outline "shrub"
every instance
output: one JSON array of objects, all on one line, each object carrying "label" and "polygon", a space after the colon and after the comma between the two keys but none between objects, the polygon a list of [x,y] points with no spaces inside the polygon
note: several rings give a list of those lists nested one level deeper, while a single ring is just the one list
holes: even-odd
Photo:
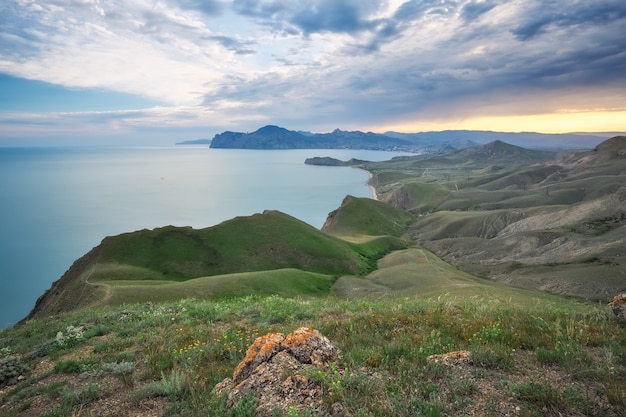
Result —
[{"label": "shrub", "polygon": [[53,369],[55,373],[79,373],[81,370],[81,366],[79,362],[74,360],[69,360],[65,361],[61,361],[56,363]]},{"label": "shrub", "polygon": [[3,360],[0,364],[0,388],[1,388],[7,385],[14,385],[18,383],[20,377],[26,374],[29,370],[29,368],[17,358],[13,357],[9,357],[8,359]]},{"label": "shrub", "polygon": [[70,325],[66,327],[65,332],[59,331],[55,338],[56,341],[59,346],[68,347],[72,347],[76,345],[78,341],[81,341],[84,337],[84,328],[81,326],[74,326]]}]

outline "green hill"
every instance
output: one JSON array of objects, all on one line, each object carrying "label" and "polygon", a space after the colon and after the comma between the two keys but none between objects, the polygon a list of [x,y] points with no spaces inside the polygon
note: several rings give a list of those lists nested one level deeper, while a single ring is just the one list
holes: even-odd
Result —
[{"label": "green hill", "polygon": [[338,209],[330,213],[322,229],[324,231],[331,234],[344,237],[351,236],[387,236],[400,237],[406,233],[406,228],[411,218],[411,216],[404,211],[393,207],[385,203],[370,199],[347,196]]},{"label": "green hill", "polygon": [[[322,232],[309,225],[292,217],[276,211],[267,211],[262,214],[236,218],[206,229],[198,229],[171,227],[140,231],[107,238],[102,242],[98,264],[114,263],[143,268],[152,272],[146,275],[147,279],[161,278],[179,281],[197,277],[282,268],[294,268],[327,274],[362,273],[370,267],[347,243]],[[106,279],[124,279],[124,276],[108,275]]]},{"label": "green hill", "polygon": [[[172,226],[123,234],[105,238],[100,245],[75,263],[38,301],[27,319],[55,314],[95,304],[149,301],[153,296],[155,300],[172,300],[189,296],[209,298],[251,294],[314,295],[327,294],[333,281],[340,275],[362,275],[374,269],[378,259],[390,251],[406,247],[406,241],[388,234],[359,241],[348,241],[319,230],[286,214],[275,211],[266,211],[249,217],[238,217],[215,226],[203,229],[184,228]],[[363,230],[337,225],[339,229],[351,229],[355,234],[366,235],[373,232],[399,234],[403,229],[400,224],[389,223],[386,227],[379,226],[390,221],[389,213],[395,213],[392,221],[406,223],[408,217],[405,213],[370,199],[362,199],[359,204],[376,228],[364,223]]]}]

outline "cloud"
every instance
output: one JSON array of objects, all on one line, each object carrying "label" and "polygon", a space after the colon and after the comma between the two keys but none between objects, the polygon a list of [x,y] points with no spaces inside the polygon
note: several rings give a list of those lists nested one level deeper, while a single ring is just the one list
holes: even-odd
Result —
[{"label": "cloud", "polygon": [[[525,114],[535,111],[555,111],[564,106],[625,107],[626,75],[626,4],[621,0],[572,1],[566,6],[556,0],[340,0],[224,0],[220,1],[174,0],[153,3],[143,0],[20,0],[0,3],[0,72],[17,78],[43,81],[63,88],[112,91],[146,98],[163,106],[141,113],[69,113],[23,117],[41,126],[53,121],[67,122],[69,127],[115,125],[116,129],[144,126],[145,121],[156,125],[224,128],[250,130],[265,122],[312,130],[318,127],[367,128],[362,126],[438,117],[459,119],[484,113]],[[11,115],[12,124],[23,116]]]},{"label": "cloud", "polygon": [[273,0],[260,2],[253,0],[234,0],[233,9],[238,13],[258,19],[262,24],[272,27],[275,31],[293,34],[299,33],[306,36],[316,33],[330,32],[335,33],[354,33],[371,29],[378,23],[372,16],[381,7],[380,3],[372,0],[307,0],[289,1]]},{"label": "cloud", "polygon": [[207,38],[217,42],[225,48],[234,52],[241,55],[250,54],[254,54],[256,51],[250,47],[256,43],[252,41],[242,41],[232,37],[221,35],[212,35]]},{"label": "cloud", "polygon": [[498,5],[500,2],[492,1],[471,1],[463,5],[461,14],[462,18],[466,21],[472,21],[477,19],[484,14],[488,12]]},{"label": "cloud", "polygon": [[522,12],[520,16],[521,23],[511,30],[518,39],[526,41],[545,33],[549,32],[551,27],[560,28],[575,28],[579,26],[587,26],[608,24],[626,18],[626,3],[619,0],[600,0],[592,2],[584,0],[571,1],[566,4],[553,0],[539,2],[531,2]]},{"label": "cloud", "polygon": [[226,7],[225,3],[221,1],[211,0],[179,0],[178,4],[182,7],[185,8],[199,11],[205,15],[213,17],[220,16]]}]

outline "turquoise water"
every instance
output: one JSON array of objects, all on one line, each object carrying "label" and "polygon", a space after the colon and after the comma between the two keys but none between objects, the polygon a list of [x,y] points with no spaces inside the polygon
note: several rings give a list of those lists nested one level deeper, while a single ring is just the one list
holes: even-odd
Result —
[{"label": "turquoise water", "polygon": [[167,225],[201,227],[211,226],[236,216],[247,216],[268,209],[283,211],[318,228],[322,226],[328,213],[338,207],[346,194],[371,198],[371,190],[366,186],[367,172],[345,167],[324,167],[304,165],[304,159],[316,156],[329,156],[344,160],[352,158],[371,160],[385,160],[401,153],[341,150],[308,150],[272,151],[210,149],[206,147],[171,147],[167,148],[0,148],[0,308],[0,328],[10,325],[24,317],[32,308],[37,298],[71,266],[72,262],[99,244],[104,237],[146,228],[150,229]]}]

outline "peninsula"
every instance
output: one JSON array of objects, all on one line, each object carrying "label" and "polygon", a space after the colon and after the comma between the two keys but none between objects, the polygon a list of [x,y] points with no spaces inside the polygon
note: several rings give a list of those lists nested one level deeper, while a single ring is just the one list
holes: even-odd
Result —
[{"label": "peninsula", "polygon": [[215,135],[211,142],[211,148],[248,149],[355,149],[399,151],[421,153],[444,152],[458,150],[499,140],[515,145],[541,149],[584,149],[596,145],[607,138],[607,136],[587,134],[543,134],[530,132],[508,133],[485,131],[470,131],[466,130],[434,132],[408,133],[387,132],[383,134],[368,132],[335,130],[329,133],[314,133],[290,130],[269,124],[253,132],[232,132],[228,131]]}]

